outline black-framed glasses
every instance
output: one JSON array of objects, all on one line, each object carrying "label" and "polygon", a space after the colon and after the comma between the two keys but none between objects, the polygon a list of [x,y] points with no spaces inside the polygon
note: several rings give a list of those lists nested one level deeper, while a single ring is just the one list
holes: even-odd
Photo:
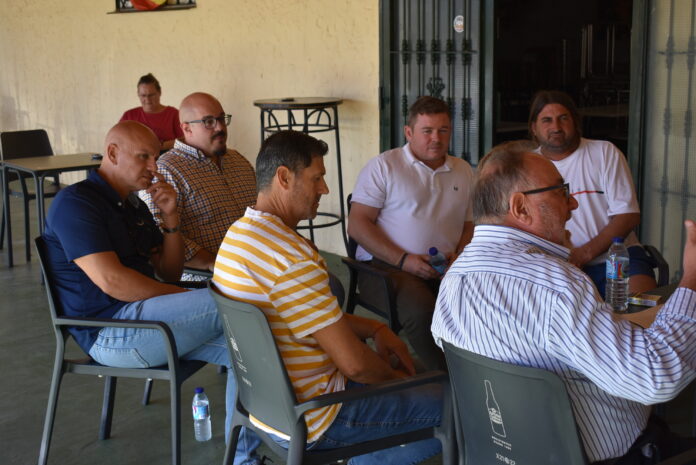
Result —
[{"label": "black-framed glasses", "polygon": [[226,125],[224,126],[229,126],[232,117],[229,113],[222,116],[216,117],[209,116],[198,120],[185,121],[185,123],[201,123],[207,129],[214,129],[216,126],[216,122],[221,122],[219,123]]},{"label": "black-framed glasses", "polygon": [[569,183],[565,183],[561,184],[547,187],[530,190],[522,192],[521,193],[526,195],[530,194],[534,194],[559,189],[563,189],[565,196],[568,200],[571,196],[569,185]]}]

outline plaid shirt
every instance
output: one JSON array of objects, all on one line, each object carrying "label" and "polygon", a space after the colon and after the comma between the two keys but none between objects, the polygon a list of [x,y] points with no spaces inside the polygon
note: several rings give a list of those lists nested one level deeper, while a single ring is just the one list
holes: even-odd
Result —
[{"label": "plaid shirt", "polygon": [[[221,159],[221,169],[201,151],[176,139],[174,148],[160,156],[157,162],[158,172],[163,175],[167,183],[171,184],[177,193],[177,208],[181,221],[180,226],[185,244],[185,260],[190,260],[202,247],[215,256],[230,225],[243,216],[247,206],[252,206],[256,199],[256,186],[254,169],[248,161],[235,150],[229,150]],[[140,190],[139,195],[148,206],[158,225],[162,222],[159,208],[154,205],[150,195]]]}]

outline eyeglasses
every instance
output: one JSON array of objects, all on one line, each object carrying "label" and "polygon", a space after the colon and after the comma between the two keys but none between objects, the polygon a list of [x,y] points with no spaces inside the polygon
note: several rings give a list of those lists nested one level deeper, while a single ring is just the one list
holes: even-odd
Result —
[{"label": "eyeglasses", "polygon": [[210,130],[215,128],[217,121],[226,126],[229,126],[232,117],[230,114],[226,114],[218,117],[209,116],[198,120],[185,121],[185,123],[202,123],[205,128]]},{"label": "eyeglasses", "polygon": [[569,199],[571,196],[569,185],[569,183],[562,184],[541,188],[520,192],[525,195],[539,193],[559,189],[563,189],[566,199]]}]

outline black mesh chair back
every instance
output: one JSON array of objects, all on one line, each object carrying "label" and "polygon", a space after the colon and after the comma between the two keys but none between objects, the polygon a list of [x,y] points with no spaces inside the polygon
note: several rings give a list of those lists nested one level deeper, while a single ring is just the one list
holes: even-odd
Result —
[{"label": "black mesh chair back", "polygon": [[[54,155],[47,133],[42,129],[5,132],[0,133],[0,143],[2,159],[7,160],[22,158]],[[27,262],[31,259],[29,205],[29,201],[36,198],[35,190],[28,187],[26,179],[29,175],[11,170],[7,170],[7,177],[9,196],[23,198],[25,239],[25,253]],[[62,186],[59,183],[58,176],[54,176],[52,182],[44,186],[44,197],[49,198],[55,196]],[[6,220],[9,224],[9,218],[5,219],[5,213],[3,209],[2,222],[0,229],[0,249],[3,248]],[[19,186],[13,187],[15,181],[19,181]],[[2,180],[0,176],[0,187],[2,187]]]},{"label": "black mesh chair back", "polygon": [[[334,449],[318,451],[306,451],[307,429],[303,414],[309,410],[364,397],[382,394],[422,384],[437,382],[446,382],[446,374],[442,372],[430,372],[405,380],[318,396],[306,402],[298,403],[291,383],[264,313],[256,306],[228,298],[219,292],[213,282],[209,282],[209,289],[217,304],[230,354],[238,389],[231,431],[223,464],[232,464],[241,426],[253,429],[270,449],[293,465],[323,464],[358,455],[432,437],[438,437],[443,443],[445,463],[454,463],[455,458],[454,443],[448,440],[451,436],[451,416],[450,401],[446,398],[443,426],[439,428],[427,428],[403,434]],[[289,449],[282,448],[264,431],[251,422],[250,415],[264,424],[290,437]]]},{"label": "black mesh chair back", "polygon": [[[158,321],[78,318],[64,316],[56,291],[45,241],[41,236],[34,240],[44,280],[51,320],[56,338],[56,352],[38,464],[43,465],[47,463],[61,382],[64,374],[69,373],[104,377],[105,383],[99,435],[100,441],[110,437],[117,378],[121,377],[145,379],[146,383],[143,404],[147,404],[149,400],[152,379],[162,379],[170,382],[171,438],[172,442],[172,464],[177,465],[181,463],[180,441],[181,435],[180,424],[181,417],[180,400],[181,384],[194,373],[204,366],[205,362],[179,360],[176,346],[173,335],[166,324]],[[113,327],[154,329],[161,332],[168,356],[168,365],[149,368],[119,368],[102,365],[88,357],[78,360],[65,358],[65,347],[70,335],[67,329],[72,326]]]},{"label": "black mesh chair back", "polygon": [[644,244],[643,247],[648,257],[652,259],[654,263],[654,267],[657,269],[656,280],[658,287],[666,286],[669,282],[670,275],[669,270],[669,265],[657,248],[651,245]]},{"label": "black mesh chair back", "polygon": [[[346,313],[353,314],[357,305],[361,306],[387,320],[389,327],[397,334],[401,329],[396,308],[396,297],[393,283],[388,274],[382,270],[375,267],[368,263],[356,260],[356,255],[358,244],[352,237],[348,236],[347,250],[348,256],[341,259],[348,268],[349,272],[349,286],[346,309]],[[361,293],[358,287],[358,278],[359,274],[365,274],[380,284],[376,295],[366,295]],[[352,194],[348,194],[347,199],[347,209],[350,214]]]},{"label": "black mesh chair back", "polygon": [[456,347],[445,342],[444,347],[453,393],[458,431],[457,438],[460,450],[465,450],[466,464],[489,465],[507,463],[544,465],[550,464],[583,465],[587,463],[583,447],[579,438],[571,406],[564,384],[560,378],[551,372],[534,368],[517,366],[490,359]]}]

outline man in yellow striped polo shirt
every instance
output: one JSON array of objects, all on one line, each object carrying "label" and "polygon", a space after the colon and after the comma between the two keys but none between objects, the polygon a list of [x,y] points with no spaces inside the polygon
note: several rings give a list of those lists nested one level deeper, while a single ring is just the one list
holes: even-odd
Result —
[{"label": "man in yellow striped polo shirt", "polygon": [[[262,309],[266,315],[298,400],[302,402],[322,394],[339,391],[360,385],[406,377],[414,374],[413,362],[404,343],[385,325],[377,321],[343,313],[330,290],[327,266],[314,245],[294,231],[300,220],[315,218],[321,196],[328,193],[323,158],[327,151],[325,143],[301,132],[281,131],[268,138],[263,144],[256,162],[258,198],[255,206],[247,208],[245,215],[231,226],[218,253],[213,280],[221,291],[234,299],[251,303]],[[308,448],[330,448],[439,424],[442,405],[442,393],[439,386],[425,386],[408,391],[314,410],[305,415],[308,429]],[[442,447],[437,439],[431,439],[350,459],[352,464],[403,464],[416,463],[438,453]],[[266,428],[284,445],[288,435]],[[371,350],[362,340],[374,339],[377,351]]]}]

